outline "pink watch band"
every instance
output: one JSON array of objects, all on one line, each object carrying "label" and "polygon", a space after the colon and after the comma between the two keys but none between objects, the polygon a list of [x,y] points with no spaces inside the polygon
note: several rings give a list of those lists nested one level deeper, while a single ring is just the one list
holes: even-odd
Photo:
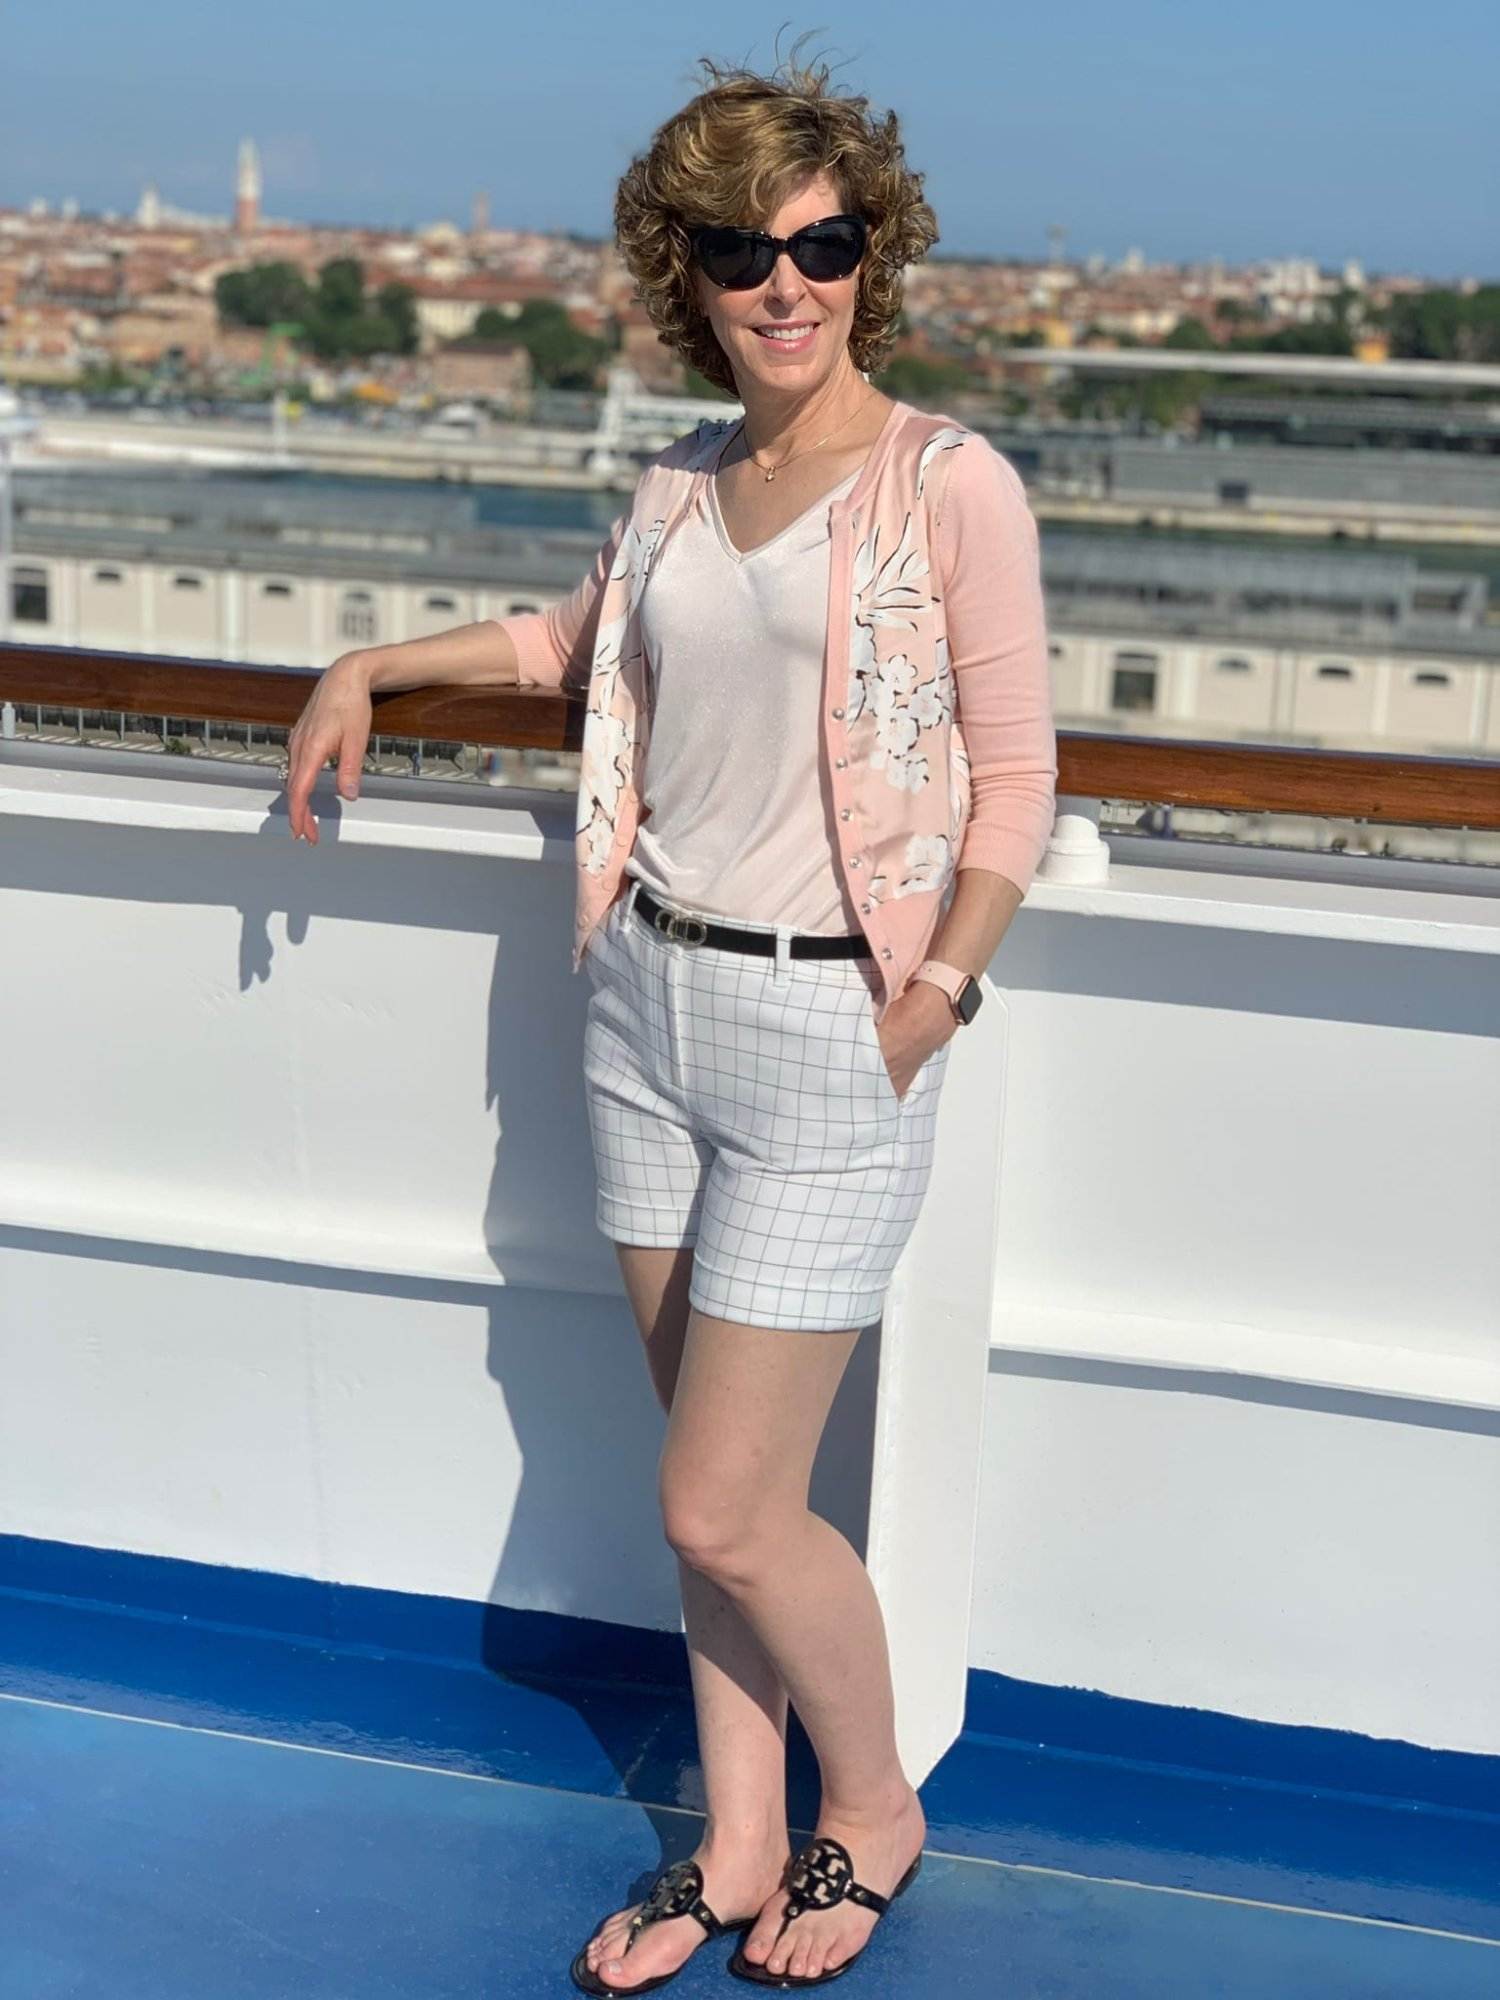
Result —
[{"label": "pink watch band", "polygon": [[938,986],[947,996],[951,1005],[956,1007],[958,995],[969,978],[969,974],[944,962],[933,959],[926,959],[919,964],[911,975],[912,979],[925,980]]}]

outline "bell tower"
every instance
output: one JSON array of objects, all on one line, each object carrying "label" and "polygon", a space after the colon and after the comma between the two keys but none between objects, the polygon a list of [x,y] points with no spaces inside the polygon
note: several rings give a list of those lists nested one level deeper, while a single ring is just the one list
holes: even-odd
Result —
[{"label": "bell tower", "polygon": [[235,210],[235,227],[239,233],[251,233],[260,226],[261,173],[258,153],[253,140],[246,139],[241,142],[238,151]]}]

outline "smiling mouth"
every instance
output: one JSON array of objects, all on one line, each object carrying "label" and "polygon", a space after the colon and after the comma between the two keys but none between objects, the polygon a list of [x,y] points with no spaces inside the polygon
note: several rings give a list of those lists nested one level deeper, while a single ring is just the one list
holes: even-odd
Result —
[{"label": "smiling mouth", "polygon": [[814,333],[818,323],[808,322],[793,326],[778,324],[760,325],[752,329],[757,335],[770,341],[791,344]]}]

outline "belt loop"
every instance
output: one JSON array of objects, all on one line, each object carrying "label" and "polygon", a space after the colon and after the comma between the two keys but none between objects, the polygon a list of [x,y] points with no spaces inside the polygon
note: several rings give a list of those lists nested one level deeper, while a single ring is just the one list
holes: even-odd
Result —
[{"label": "belt loop", "polygon": [[641,886],[641,879],[637,876],[629,876],[628,881],[628,886],[625,899],[625,907],[622,913],[622,917],[628,920],[634,913],[635,900]]},{"label": "belt loop", "polygon": [[790,976],[790,955],[789,946],[793,926],[778,923],[775,927],[775,947],[773,979],[776,984],[785,984]]}]

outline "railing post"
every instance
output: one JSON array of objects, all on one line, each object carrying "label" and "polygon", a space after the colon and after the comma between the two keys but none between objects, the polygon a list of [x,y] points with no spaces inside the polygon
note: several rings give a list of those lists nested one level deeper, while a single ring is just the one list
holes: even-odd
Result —
[{"label": "railing post", "polygon": [[1100,833],[1101,800],[1074,795],[1058,795],[1056,802],[1056,814],[1053,830],[1037,869],[1037,876],[1045,881],[1078,884],[1102,883],[1109,880],[1110,846]]}]

